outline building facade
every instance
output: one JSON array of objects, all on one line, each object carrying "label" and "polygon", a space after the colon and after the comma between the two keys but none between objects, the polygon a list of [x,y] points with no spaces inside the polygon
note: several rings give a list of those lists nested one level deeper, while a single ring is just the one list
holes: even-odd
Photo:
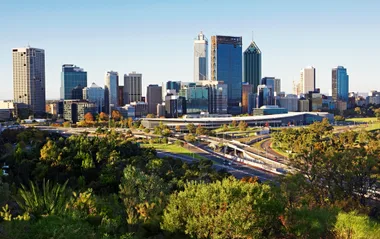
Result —
[{"label": "building facade", "polygon": [[338,66],[338,67],[332,69],[332,97],[334,101],[343,101],[347,102],[348,101],[349,87],[349,77],[347,73],[347,69],[342,66]]},{"label": "building facade", "polygon": [[209,88],[208,86],[200,85],[195,85],[191,86],[185,86],[180,90],[179,95],[179,96],[184,97],[186,104],[185,102],[186,112],[188,114],[199,114],[202,112],[208,112],[209,108],[209,98],[208,100],[209,92]]},{"label": "building facade", "polygon": [[148,105],[148,113],[151,114],[157,114],[157,105],[162,103],[162,87],[158,85],[149,85],[147,88],[147,92],[146,101]]},{"label": "building facade", "polygon": [[244,56],[243,54],[244,62],[244,69],[243,82],[245,82],[253,86],[253,88],[256,92],[257,87],[260,83],[260,82],[262,75],[262,74],[261,51],[257,45],[254,41],[252,41],[248,48],[244,51]]},{"label": "building facade", "polygon": [[200,32],[197,37],[194,41],[194,82],[200,81],[209,79],[208,78],[208,41],[204,34]]},{"label": "building facade", "polygon": [[276,96],[279,96],[281,93],[281,79],[277,78],[275,78],[274,81],[274,92]]},{"label": "building facade", "polygon": [[64,104],[63,109],[63,115],[64,119],[72,123],[76,124],[77,122],[85,120],[84,116],[88,113],[95,114],[96,112],[96,105],[93,103],[89,102],[85,100],[65,100],[63,104]]},{"label": "building facade", "polygon": [[128,75],[126,73],[124,76],[124,104],[128,104],[132,102],[137,102],[141,101],[142,93],[142,74],[134,72],[133,72]]},{"label": "building facade", "polygon": [[257,107],[255,108],[259,108],[266,105],[271,105],[271,88],[266,85],[259,85],[257,91]]},{"label": "building facade", "polygon": [[79,100],[83,99],[83,91],[84,87],[80,85],[78,85],[72,89],[71,92],[71,99],[75,100]]},{"label": "building facade", "polygon": [[228,108],[228,85],[223,82],[213,81],[203,81],[202,83],[203,85],[208,87],[208,100],[209,98],[208,105],[208,112],[211,114],[227,114]]},{"label": "building facade", "polygon": [[316,70],[314,67],[310,66],[311,67],[307,67],[301,70],[300,75],[301,93],[306,94],[304,93],[308,93],[310,91],[314,91],[316,87]]},{"label": "building facade", "polygon": [[85,87],[83,90],[83,99],[84,99],[90,102],[95,103],[96,107],[96,113],[99,113],[105,110],[104,107],[105,103],[103,102],[105,101],[104,99],[105,93],[103,88],[99,86],[94,83],[91,83],[93,84],[89,87]]},{"label": "building facade", "polygon": [[287,109],[290,112],[297,112],[298,110],[298,99],[297,95],[291,94],[289,94],[284,97],[280,97],[279,102],[280,107]]},{"label": "building facade", "polygon": [[275,103],[274,95],[275,89],[275,77],[265,77],[261,79],[261,85],[266,85],[268,87],[269,93],[269,97],[267,103],[267,105],[274,105]]},{"label": "building facade", "polygon": [[13,83],[14,103],[22,103],[26,105],[30,111],[28,115],[33,114],[40,116],[45,114],[46,91],[45,86],[45,52],[41,49],[28,47],[24,48],[16,48],[12,49],[13,65]]},{"label": "building facade", "polygon": [[246,114],[249,113],[249,106],[250,96],[252,92],[253,94],[253,86],[249,84],[246,82],[244,82],[242,86],[242,114]]},{"label": "building facade", "polygon": [[119,106],[123,106],[125,105],[124,101],[125,103],[124,98],[124,86],[120,86],[119,84],[118,89],[118,104]]},{"label": "building facade", "polygon": [[180,81],[167,81],[166,84],[166,93],[169,89],[170,90],[175,92],[175,94],[178,94],[181,88],[182,84]]},{"label": "building facade", "polygon": [[62,100],[79,99],[77,98],[73,98],[72,92],[74,88],[78,86],[83,87],[81,88],[87,87],[87,72],[83,70],[83,69],[72,64],[64,64],[63,66],[62,64],[61,80],[60,95],[60,99]]},{"label": "building facade", "polygon": [[118,87],[119,77],[118,73],[113,71],[108,71],[110,72],[106,72],[105,79],[105,88],[104,86],[105,97],[104,95],[105,103],[104,112],[108,114],[111,113],[113,108],[118,107]]},{"label": "building facade", "polygon": [[212,42],[211,49],[211,81],[222,81],[227,84],[228,98],[228,108],[227,110],[229,114],[237,115],[241,113],[242,89],[242,37],[222,36],[212,36],[211,41]]}]

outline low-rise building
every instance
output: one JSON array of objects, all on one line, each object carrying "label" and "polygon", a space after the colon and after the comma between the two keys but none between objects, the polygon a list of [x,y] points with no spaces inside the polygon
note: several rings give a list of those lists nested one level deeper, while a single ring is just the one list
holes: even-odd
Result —
[{"label": "low-rise building", "polygon": [[93,114],[97,112],[96,108],[96,104],[88,101],[82,100],[65,100],[63,109],[64,109],[63,116],[64,119],[74,124],[85,119],[84,116],[89,112]]},{"label": "low-rise building", "polygon": [[288,113],[288,110],[284,108],[281,108],[276,105],[269,105],[271,106],[266,105],[268,106],[263,106],[259,108],[253,109],[253,114],[254,116],[267,115],[284,114]]}]

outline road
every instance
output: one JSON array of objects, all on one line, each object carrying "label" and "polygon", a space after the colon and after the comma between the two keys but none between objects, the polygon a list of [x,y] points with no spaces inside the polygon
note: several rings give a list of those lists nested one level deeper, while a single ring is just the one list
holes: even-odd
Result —
[{"label": "road", "polygon": [[[215,162],[219,162],[216,164],[214,163],[213,167],[218,170],[225,169],[226,169],[226,171],[230,173],[237,178],[240,179],[244,177],[251,177],[256,176],[262,181],[275,181],[278,177],[269,173],[264,172],[244,165],[238,164],[233,163],[231,166],[221,164],[223,163],[223,159],[209,154],[203,154],[201,155]],[[170,157],[177,158],[190,163],[195,161],[198,160],[188,156],[174,154],[160,151],[158,151],[157,154],[160,157],[168,156]]]}]

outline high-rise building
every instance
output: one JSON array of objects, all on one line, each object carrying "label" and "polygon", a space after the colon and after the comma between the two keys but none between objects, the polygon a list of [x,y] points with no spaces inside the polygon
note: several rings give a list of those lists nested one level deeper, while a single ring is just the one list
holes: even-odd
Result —
[{"label": "high-rise building", "polygon": [[198,84],[197,85],[191,86],[185,86],[180,90],[179,95],[179,96],[184,97],[186,104],[186,113],[189,114],[199,114],[202,112],[208,112],[209,106],[209,98],[208,100],[209,92],[209,88],[210,87]]},{"label": "high-rise building", "polygon": [[253,91],[252,85],[251,85],[246,82],[244,82],[242,86],[242,113],[244,114],[249,113],[249,106],[250,96]]},{"label": "high-rise building", "polygon": [[298,110],[298,99],[297,95],[291,94],[289,94],[283,97],[280,97],[279,102],[280,107],[287,109],[290,112],[297,112]]},{"label": "high-rise building", "polygon": [[181,82],[179,81],[167,81],[166,84],[166,89],[165,89],[166,91],[164,92],[167,92],[167,90],[174,90],[176,94],[178,94],[181,88]]},{"label": "high-rise building", "polygon": [[146,101],[148,105],[148,113],[151,114],[156,114],[157,112],[157,105],[162,103],[162,87],[158,85],[149,85],[147,88],[147,94]]},{"label": "high-rise building", "polygon": [[87,86],[87,73],[83,69],[72,64],[65,64],[63,65],[62,66],[61,79],[60,96],[61,100],[67,100],[74,99],[76,98],[72,98],[72,91],[75,87],[79,86],[83,88]]},{"label": "high-rise building", "polygon": [[269,97],[267,101],[266,100],[267,104],[265,105],[274,105],[275,103],[274,97],[275,87],[275,77],[265,77],[261,79],[261,85],[266,85],[268,88],[269,93],[268,97]]},{"label": "high-rise building", "polygon": [[105,98],[105,113],[111,113],[112,109],[119,106],[118,105],[118,88],[119,76],[117,72],[111,71],[107,71],[105,77],[105,85],[104,89],[105,93],[104,100]]},{"label": "high-rise building", "polygon": [[275,78],[274,81],[274,92],[276,95],[277,96],[280,94],[281,90],[281,79],[277,78]]},{"label": "high-rise building", "polygon": [[105,92],[103,88],[99,86],[94,83],[91,83],[93,84],[89,87],[85,87],[83,90],[83,99],[84,99],[90,102],[95,103],[97,108],[96,113],[99,113],[106,109],[104,109],[105,102],[104,104],[104,102]]},{"label": "high-rise building", "polygon": [[24,48],[16,48],[12,49],[13,63],[13,81],[14,103],[23,103],[28,107],[30,111],[29,113],[33,113],[37,115],[43,115],[45,112],[46,91],[45,86],[45,54],[44,50],[30,47]]},{"label": "high-rise building", "polygon": [[347,73],[347,69],[342,66],[338,66],[338,67],[332,69],[332,97],[334,101],[338,101],[338,100],[347,102],[348,100],[349,86],[349,77]]},{"label": "high-rise building", "polygon": [[259,108],[266,105],[272,105],[271,102],[271,88],[266,85],[259,85],[257,91],[257,98],[258,96],[257,104],[257,108]]},{"label": "high-rise building", "polygon": [[248,48],[244,51],[244,76],[243,81],[253,86],[253,89],[257,89],[257,87],[260,83],[262,71],[261,55],[261,51],[258,47],[254,41],[252,41]]},{"label": "high-rise building", "polygon": [[78,85],[72,89],[71,92],[71,99],[76,100],[82,100],[83,98],[83,89],[84,87],[80,85]]},{"label": "high-rise building", "polygon": [[128,75],[126,73],[124,76],[124,104],[128,104],[132,102],[137,102],[141,101],[142,93],[142,74],[134,72],[133,72]]},{"label": "high-rise building", "polygon": [[241,113],[242,89],[242,37],[222,36],[212,36],[211,41],[212,41],[211,50],[211,81],[223,81],[228,87],[228,113],[230,114],[237,115]]},{"label": "high-rise building", "polygon": [[194,41],[194,82],[205,80],[207,80],[208,76],[208,41],[205,36],[202,32],[200,32],[197,37]]},{"label": "high-rise building", "polygon": [[119,84],[118,89],[118,104],[119,106],[123,106],[125,105],[124,101],[125,103],[124,98],[124,86],[120,86]]},{"label": "high-rise building", "polygon": [[301,93],[305,94],[309,92],[310,91],[314,91],[316,87],[316,70],[314,67],[310,66],[311,67],[307,67],[301,70],[300,75]]}]

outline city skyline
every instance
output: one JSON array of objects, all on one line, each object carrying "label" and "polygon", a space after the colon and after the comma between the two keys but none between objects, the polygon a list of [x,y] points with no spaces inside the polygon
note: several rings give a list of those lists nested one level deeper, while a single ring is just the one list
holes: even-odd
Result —
[{"label": "city skyline", "polygon": [[[295,1],[290,4],[277,2],[273,10],[281,16],[277,19],[265,19],[265,11],[270,9],[270,3],[244,3],[244,8],[227,3],[222,6],[214,6],[211,1],[204,3],[204,8],[199,14],[194,7],[198,4],[179,3],[171,1],[159,3],[148,2],[137,4],[119,2],[119,6],[110,6],[108,10],[116,10],[114,16],[108,19],[96,18],[96,12],[103,16],[107,11],[98,4],[80,3],[81,7],[77,9],[71,9],[62,3],[55,4],[44,1],[37,8],[26,1],[17,3],[0,3],[2,33],[8,37],[0,39],[0,68],[4,85],[0,91],[0,99],[12,99],[12,68],[11,49],[28,44],[46,50],[46,99],[59,99],[59,94],[60,68],[65,62],[72,62],[86,69],[88,73],[88,81],[103,86],[104,72],[113,68],[121,74],[133,71],[144,73],[143,95],[145,95],[146,86],[150,84],[159,84],[168,80],[190,82],[193,78],[193,36],[202,31],[206,36],[219,35],[234,35],[243,37],[243,49],[248,46],[254,30],[254,39],[264,53],[263,62],[263,76],[274,75],[282,79],[282,89],[291,94],[292,81],[299,78],[299,69],[306,65],[314,65],[318,70],[316,85],[324,93],[329,93],[331,86],[331,68],[338,65],[344,65],[350,72],[350,91],[366,92],[379,88],[374,80],[362,81],[376,74],[368,69],[376,69],[376,52],[380,51],[376,43],[380,40],[380,36],[371,30],[380,25],[380,17],[375,14],[380,8],[380,3],[360,3],[337,1],[333,3],[326,1],[319,1],[313,10],[302,12]],[[135,9],[137,13],[153,14],[137,24],[131,15],[121,21],[118,17],[128,7]],[[30,13],[19,8],[20,4],[37,11],[37,17],[33,17],[28,25],[39,26],[30,28],[16,18],[22,14],[28,17]],[[233,16],[241,16],[233,21],[217,20],[211,10],[216,7],[223,14],[230,10]],[[149,46],[150,39],[159,32],[165,32],[165,36],[155,40],[162,47]],[[138,31],[136,40],[129,37],[130,28],[123,28],[123,23]],[[96,39],[93,34],[105,29],[118,34],[98,34]],[[157,15],[155,8],[159,8],[169,16]],[[192,14],[199,17],[201,13],[204,19],[189,18]],[[82,14],[88,16],[86,20],[76,17]],[[359,45],[359,50],[351,51],[353,45]],[[169,22],[170,17],[176,17],[176,22]],[[322,51],[330,53],[327,58]],[[244,15],[252,11],[257,14]],[[159,64],[148,64],[151,60]],[[43,20],[48,17],[52,18],[47,22]],[[75,28],[75,21],[80,24]],[[268,28],[273,23],[276,27]],[[364,44],[356,44],[359,40]],[[74,18],[67,21],[67,17]],[[35,31],[39,34],[30,34]],[[228,30],[235,26],[234,30]],[[76,35],[80,37],[69,37]]]}]

